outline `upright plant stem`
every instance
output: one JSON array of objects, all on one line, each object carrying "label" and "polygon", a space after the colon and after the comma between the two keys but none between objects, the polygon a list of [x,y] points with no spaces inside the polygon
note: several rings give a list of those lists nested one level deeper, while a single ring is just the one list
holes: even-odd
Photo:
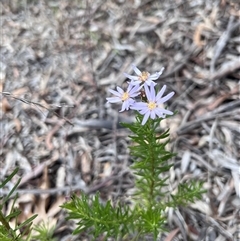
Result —
[{"label": "upright plant stem", "polygon": [[5,227],[8,231],[11,231],[11,228],[9,224],[6,220],[1,210],[0,211],[0,221]]},{"label": "upright plant stem", "polygon": [[155,162],[154,157],[153,148],[150,144],[151,161],[151,168],[152,174],[151,178],[150,193],[150,197],[149,197],[151,202],[150,202],[151,204],[154,199],[154,194],[153,196],[154,191],[154,187],[155,181],[154,183],[155,171],[155,167],[154,169]]}]

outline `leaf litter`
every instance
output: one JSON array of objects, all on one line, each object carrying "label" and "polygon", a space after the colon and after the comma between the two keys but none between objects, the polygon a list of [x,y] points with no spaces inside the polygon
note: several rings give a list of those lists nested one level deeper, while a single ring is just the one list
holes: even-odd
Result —
[{"label": "leaf litter", "polygon": [[[225,0],[202,1],[170,1],[120,0],[94,1],[90,0],[56,1],[12,1],[2,0],[1,5],[0,81],[1,99],[1,158],[0,179],[3,180],[16,166],[20,167],[19,177],[23,178],[18,190],[20,197],[16,204],[24,211],[19,221],[23,222],[35,212],[39,213],[38,223],[44,218],[56,226],[55,236],[62,240],[67,240],[72,226],[67,225],[59,205],[70,197],[73,192],[78,193],[82,191],[91,194],[100,191],[102,200],[126,199],[134,186],[134,179],[128,167],[130,165],[128,132],[119,125],[120,121],[131,122],[134,118],[133,112],[118,114],[118,107],[106,103],[109,88],[113,88],[117,85],[123,86],[126,79],[123,72],[132,74],[131,63],[153,73],[164,66],[165,70],[158,83],[166,84],[169,91],[173,90],[176,94],[170,104],[179,113],[162,124],[171,129],[171,149],[178,154],[173,160],[174,165],[170,172],[170,183],[174,190],[178,183],[185,182],[191,179],[203,180],[207,192],[200,201],[185,208],[181,207],[175,211],[168,209],[168,232],[163,232],[160,240],[238,240],[240,229],[239,223],[240,197],[240,116],[239,82],[240,74],[239,47],[240,24],[240,4],[236,1]],[[4,190],[0,190],[1,195],[6,195],[17,179],[14,179]],[[87,234],[83,234],[73,239],[87,238]]]}]

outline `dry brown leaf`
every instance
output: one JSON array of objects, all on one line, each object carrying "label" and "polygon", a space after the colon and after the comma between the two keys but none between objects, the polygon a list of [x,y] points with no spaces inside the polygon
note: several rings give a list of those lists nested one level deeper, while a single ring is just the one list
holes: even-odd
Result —
[{"label": "dry brown leaf", "polygon": [[167,235],[167,237],[163,240],[166,241],[172,241],[177,234],[178,234],[180,230],[181,229],[177,228],[173,230]]},{"label": "dry brown leaf", "polygon": [[3,98],[0,104],[1,110],[5,113],[9,112],[13,109],[12,108],[10,104],[7,99],[8,98]]},{"label": "dry brown leaf", "polygon": [[14,118],[15,128],[16,126],[16,131],[19,133],[21,131],[22,127],[21,121],[17,118],[15,120]]},{"label": "dry brown leaf", "polygon": [[195,29],[195,31],[193,37],[194,44],[199,47],[206,45],[206,41],[203,41],[202,39],[202,35],[204,30],[211,30],[211,27],[210,27],[204,23],[200,23]]},{"label": "dry brown leaf", "polygon": [[13,90],[11,94],[14,96],[18,97],[24,94],[29,93],[29,91],[28,87],[22,87],[24,88],[15,89],[14,92]]}]

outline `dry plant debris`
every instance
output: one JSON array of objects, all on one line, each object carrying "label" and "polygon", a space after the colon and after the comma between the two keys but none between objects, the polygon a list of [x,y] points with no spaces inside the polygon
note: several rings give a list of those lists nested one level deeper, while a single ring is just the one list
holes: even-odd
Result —
[{"label": "dry plant debris", "polygon": [[[166,83],[176,94],[171,104],[171,110],[178,110],[178,114],[164,123],[171,129],[171,147],[177,154],[169,179],[173,193],[178,183],[193,179],[204,180],[207,191],[202,200],[179,210],[168,210],[168,224],[169,232],[163,233],[161,240],[240,240],[240,101],[239,97],[240,61],[240,3],[235,0],[214,0],[210,1],[178,0],[161,1],[147,0],[80,0],[66,1],[2,0],[0,4],[1,16],[0,68],[1,114],[1,158],[0,181],[10,173],[16,166],[20,167],[22,180],[18,191],[20,195],[17,205],[24,211],[19,221],[23,221],[35,212],[39,214],[37,222],[43,219],[57,225],[56,236],[61,240],[67,240],[70,236],[71,230],[58,206],[73,192],[85,191],[91,195],[100,190],[102,199],[113,198],[123,198],[135,184],[128,167],[130,163],[128,149],[129,141],[127,131],[119,126],[119,121],[133,121],[133,114],[119,114],[116,107],[106,104],[107,89],[124,84],[125,78],[122,73],[131,71],[130,63],[135,63],[139,68],[154,72],[165,66],[165,71],[158,83]],[[0,190],[1,195],[5,195],[16,181],[12,180],[6,190]],[[83,234],[75,239],[87,240],[87,234]]]}]

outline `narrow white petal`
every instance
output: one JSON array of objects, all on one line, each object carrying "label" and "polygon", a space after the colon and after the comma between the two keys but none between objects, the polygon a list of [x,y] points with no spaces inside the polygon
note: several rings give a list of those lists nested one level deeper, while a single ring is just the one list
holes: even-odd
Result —
[{"label": "narrow white petal", "polygon": [[149,89],[147,85],[144,85],[145,93],[148,101],[152,101],[151,94]]},{"label": "narrow white petal", "polygon": [[164,67],[163,67],[160,71],[153,74],[148,77],[149,80],[155,80],[159,78],[162,73],[163,73]]},{"label": "narrow white petal", "polygon": [[124,112],[122,111],[127,110],[127,106],[128,108],[127,103],[125,100],[122,105],[122,109],[118,112]]},{"label": "narrow white petal", "polygon": [[147,107],[147,103],[143,102],[139,102],[135,103],[136,106],[140,108],[143,108]]},{"label": "narrow white petal", "polygon": [[157,95],[156,98],[157,103],[161,98],[162,96],[165,91],[167,86],[165,84]]},{"label": "narrow white petal", "polygon": [[170,93],[164,97],[159,99],[157,102],[158,104],[163,103],[169,100],[175,93],[176,92],[172,92]]},{"label": "narrow white petal", "polygon": [[163,66],[160,71],[157,73],[160,73],[160,76],[162,74],[165,68]]},{"label": "narrow white petal", "polygon": [[154,86],[158,84],[153,81],[149,79],[147,79],[144,84],[150,86],[152,84],[154,84]]},{"label": "narrow white petal", "polygon": [[129,92],[130,95],[136,92],[138,92],[141,88],[137,83],[136,85],[132,87],[132,88]]},{"label": "narrow white petal", "polygon": [[133,94],[130,94],[130,97],[133,97],[131,98],[136,97],[140,95],[140,92],[137,92]]},{"label": "narrow white petal", "polygon": [[156,98],[155,87],[153,86],[156,86],[152,83],[151,82],[150,89],[151,97],[154,102]]},{"label": "narrow white petal", "polygon": [[162,116],[162,114],[173,115],[173,112],[170,111],[162,108],[157,108],[156,111],[156,113],[158,116]]},{"label": "narrow white petal", "polygon": [[109,104],[110,103],[114,103],[121,102],[121,98],[117,97],[108,97],[110,98],[106,98]]},{"label": "narrow white petal", "polygon": [[150,112],[150,110],[146,107],[144,108],[140,110],[139,109],[139,113],[143,115],[147,113],[148,112]]},{"label": "narrow white petal", "polygon": [[140,110],[147,107],[147,104],[143,102],[137,102],[139,103],[134,103],[131,107],[131,109],[138,110]]},{"label": "narrow white petal", "polygon": [[126,73],[124,73],[125,76],[131,80],[135,80],[134,81],[138,80],[138,77],[136,76],[130,75]]},{"label": "narrow white petal", "polygon": [[151,80],[155,80],[158,79],[163,72],[164,70],[164,66],[160,71],[155,73],[155,74],[150,75],[149,77]]},{"label": "narrow white petal", "polygon": [[144,125],[147,121],[149,117],[150,113],[151,112],[147,112],[144,116],[144,117],[141,124]]},{"label": "narrow white petal", "polygon": [[123,92],[125,91],[121,88],[117,86],[117,91],[121,94],[125,93]]},{"label": "narrow white petal", "polygon": [[133,86],[141,84],[142,82],[139,80],[135,80],[137,81],[131,82],[131,85],[135,85]]},{"label": "narrow white petal", "polygon": [[[130,99],[129,97],[128,102],[129,107],[133,105],[135,102],[135,100],[131,98]],[[129,109],[129,108],[128,107],[128,109]]]},{"label": "narrow white petal", "polygon": [[150,114],[151,119],[155,119],[156,117],[156,115],[155,110],[152,110]]},{"label": "narrow white petal", "polygon": [[112,94],[117,96],[119,97],[123,96],[118,92],[114,90],[110,89],[109,88],[109,92],[112,93]]},{"label": "narrow white petal", "polygon": [[135,73],[139,76],[143,73],[133,64],[132,63],[132,67]]},{"label": "narrow white petal", "polygon": [[160,74],[160,72],[156,72],[156,73],[149,76],[148,79],[151,80],[155,80],[159,78]]}]

